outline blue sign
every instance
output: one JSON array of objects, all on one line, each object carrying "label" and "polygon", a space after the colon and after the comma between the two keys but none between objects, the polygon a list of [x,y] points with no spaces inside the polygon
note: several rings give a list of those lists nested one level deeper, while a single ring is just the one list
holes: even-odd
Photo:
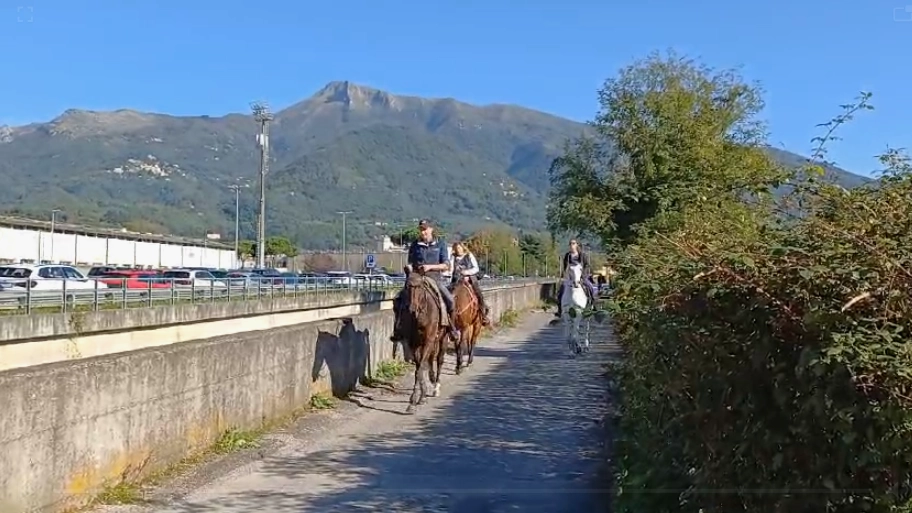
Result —
[{"label": "blue sign", "polygon": [[370,269],[374,268],[376,263],[374,254],[367,254],[366,257],[366,262],[365,264],[366,268]]}]

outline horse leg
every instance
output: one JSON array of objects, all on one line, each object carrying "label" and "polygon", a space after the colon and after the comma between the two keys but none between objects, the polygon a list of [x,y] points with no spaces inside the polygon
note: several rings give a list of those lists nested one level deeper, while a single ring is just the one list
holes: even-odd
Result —
[{"label": "horse leg", "polygon": [[468,329],[464,329],[460,331],[460,335],[459,339],[455,342],[456,364],[455,371],[457,375],[462,374],[464,367],[464,360],[463,362],[464,351],[466,348],[466,342],[468,331]]},{"label": "horse leg", "polygon": [[582,320],[580,315],[578,315],[572,320],[573,344],[573,350],[575,354],[580,354],[582,350],[580,341],[581,325]]},{"label": "horse leg", "polygon": [[417,403],[420,405],[426,404],[429,395],[430,381],[430,369],[432,361],[430,357],[429,351],[425,351],[422,356],[423,356],[419,367],[420,391],[420,395]]},{"label": "horse leg", "polygon": [[588,353],[590,349],[591,322],[590,319],[585,319],[585,331],[583,341],[583,348],[584,352]]},{"label": "horse leg", "polygon": [[421,366],[423,350],[425,348],[416,348],[413,352],[415,367],[413,390],[409,400],[409,404],[406,410],[406,413],[414,413],[419,402],[419,387],[423,388],[421,382]]},{"label": "horse leg", "polygon": [[439,348],[436,358],[436,366],[434,370],[433,383],[433,389],[431,393],[431,397],[438,397],[440,393],[442,369],[445,363],[446,350],[444,350],[445,346],[446,335],[445,334],[440,337]]},{"label": "horse leg", "polygon": [[567,344],[569,352],[571,356],[574,354],[574,343],[572,329],[572,321],[569,313],[570,305],[563,305],[562,307],[561,318],[563,326],[563,334]]},{"label": "horse leg", "polygon": [[467,366],[472,366],[474,359],[474,350],[481,332],[481,326],[476,324],[473,328],[470,336],[468,340],[468,359]]}]

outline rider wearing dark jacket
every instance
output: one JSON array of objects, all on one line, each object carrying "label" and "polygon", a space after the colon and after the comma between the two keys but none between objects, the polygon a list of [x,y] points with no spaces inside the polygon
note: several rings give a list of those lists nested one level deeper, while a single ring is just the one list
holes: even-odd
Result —
[{"label": "rider wearing dark jacket", "polygon": [[[561,277],[565,276],[568,268],[571,265],[581,264],[583,268],[583,276],[588,276],[591,272],[591,265],[589,255],[580,249],[578,241],[574,239],[570,241],[569,250],[563,255],[561,270]],[[561,284],[558,290],[557,296],[558,300],[558,307],[556,317],[560,317],[562,313],[561,308],[561,300],[564,289],[564,284],[562,279]]]},{"label": "rider wearing dark jacket", "polygon": [[[445,270],[449,269],[449,257],[445,241],[436,239],[433,234],[433,227],[428,220],[421,220],[418,226],[420,235],[419,239],[413,242],[408,251],[408,261],[407,272],[419,271],[436,282],[438,291],[444,303],[451,321],[449,328],[450,336],[455,338],[458,334],[452,324],[454,301],[452,294],[447,287],[442,275]],[[403,334],[399,333],[398,318],[397,320],[391,340],[396,341],[400,340]],[[398,317],[399,304],[400,296],[395,299],[397,316]]]}]

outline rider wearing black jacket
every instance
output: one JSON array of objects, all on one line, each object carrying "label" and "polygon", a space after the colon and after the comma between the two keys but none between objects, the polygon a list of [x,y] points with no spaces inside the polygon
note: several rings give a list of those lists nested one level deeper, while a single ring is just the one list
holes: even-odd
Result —
[{"label": "rider wearing black jacket", "polygon": [[[586,277],[591,273],[591,263],[588,254],[582,251],[577,240],[573,239],[570,241],[569,250],[563,255],[561,270],[561,277],[565,276],[569,265],[580,264],[583,266],[583,276]],[[558,306],[556,317],[561,317],[561,300],[564,288],[563,280],[561,280],[561,284],[557,292]]]}]

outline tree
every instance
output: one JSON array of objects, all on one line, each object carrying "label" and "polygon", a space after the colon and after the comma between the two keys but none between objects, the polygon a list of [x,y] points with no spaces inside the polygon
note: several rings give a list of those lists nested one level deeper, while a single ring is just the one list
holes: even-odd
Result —
[{"label": "tree", "polygon": [[534,269],[540,272],[543,266],[547,265],[546,260],[547,253],[545,241],[541,237],[531,234],[525,234],[520,237],[519,244],[520,251],[524,259],[523,264],[525,274],[530,270]]},{"label": "tree", "polygon": [[476,255],[482,268],[486,272],[504,275],[521,273],[523,269],[521,253],[519,249],[519,241],[516,234],[508,230],[499,228],[478,231],[465,240],[467,247]]},{"label": "tree", "polygon": [[295,257],[298,253],[298,249],[287,237],[279,236],[272,236],[265,239],[265,254],[272,257]]},{"label": "tree", "polygon": [[563,154],[553,162],[549,172],[552,185],[547,215],[551,231],[571,231],[594,234],[607,246],[630,244],[642,228],[655,223],[669,225],[686,205],[765,194],[787,176],[762,149],[764,128],[755,118],[763,106],[759,90],[745,82],[733,71],[716,71],[673,54],[664,57],[655,54],[621,70],[617,78],[607,80],[599,93],[600,110],[593,121],[594,135],[568,143]]},{"label": "tree", "polygon": [[[275,261],[276,257],[283,258],[292,258],[298,254],[298,249],[287,237],[279,236],[266,237],[264,257],[265,256]],[[247,240],[239,241],[238,248],[239,258],[246,259],[256,257],[258,250],[256,241]]]},{"label": "tree", "polygon": [[249,240],[241,240],[238,244],[238,255],[243,261],[249,258],[253,258],[256,254],[256,242]]}]

